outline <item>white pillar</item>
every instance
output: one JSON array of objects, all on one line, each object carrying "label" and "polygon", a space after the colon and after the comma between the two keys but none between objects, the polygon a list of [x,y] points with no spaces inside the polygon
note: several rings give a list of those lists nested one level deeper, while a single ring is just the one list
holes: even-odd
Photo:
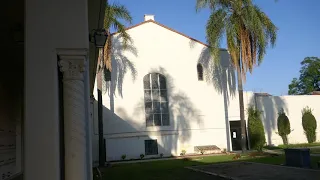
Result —
[{"label": "white pillar", "polygon": [[88,165],[87,156],[89,143],[87,139],[86,123],[86,101],[85,84],[84,73],[86,70],[86,52],[80,51],[73,51],[71,50],[64,54],[59,54],[59,62],[60,70],[63,74],[63,94],[64,116],[64,129],[65,169],[65,180],[87,180],[88,176]]}]

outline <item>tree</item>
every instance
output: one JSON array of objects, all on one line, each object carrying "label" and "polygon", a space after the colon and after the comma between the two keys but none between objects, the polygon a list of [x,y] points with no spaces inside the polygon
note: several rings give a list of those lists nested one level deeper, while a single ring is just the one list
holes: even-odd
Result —
[{"label": "tree", "polygon": [[262,151],[262,149],[266,142],[265,133],[263,124],[261,120],[261,111],[258,110],[251,106],[247,109],[248,119],[248,132],[250,140],[250,143],[251,149],[256,149],[254,150]]},{"label": "tree", "polygon": [[[124,48],[131,40],[129,35],[126,31],[125,25],[123,25],[119,20],[124,20],[125,22],[129,22],[131,25],[132,19],[130,13],[125,6],[116,4],[110,5],[107,0],[106,4],[104,20],[104,28],[107,32],[108,36],[106,44],[103,51],[101,51],[99,57],[98,61],[99,67],[97,73],[97,78],[98,100],[98,118],[99,140],[99,165],[104,167],[105,155],[104,147],[103,132],[103,120],[102,113],[103,115],[102,102],[102,75],[105,75],[109,73],[101,73],[105,71],[111,72],[112,69],[111,64],[111,56],[112,42],[111,27],[116,32],[118,32],[120,37],[122,37],[122,43],[124,44]],[[105,77],[105,79],[110,79],[110,77]]]},{"label": "tree", "polygon": [[314,91],[319,91],[320,89],[319,83],[320,81],[320,59],[317,57],[307,57],[301,62],[301,66],[300,75],[299,79],[295,78],[294,77],[292,81],[289,85],[289,87],[288,94],[293,95],[299,95],[308,94]]},{"label": "tree", "polygon": [[132,40],[129,34],[127,33],[125,25],[121,22],[121,20],[127,23],[131,24],[132,22],[132,18],[130,13],[126,7],[115,3],[111,5],[109,4],[108,3],[105,10],[104,29],[106,29],[108,36],[106,44],[104,48],[104,52],[103,63],[105,66],[105,68],[111,71],[112,69],[111,63],[112,37],[111,32],[111,28],[116,32],[120,34],[118,35],[122,38],[122,42],[125,48]]},{"label": "tree", "polygon": [[283,109],[281,109],[278,114],[277,124],[278,130],[279,137],[280,135],[283,141],[283,144],[286,145],[288,144],[288,138],[287,136],[291,133],[291,129],[290,122]]},{"label": "tree", "polygon": [[307,107],[304,107],[302,111],[302,125],[306,136],[308,141],[308,143],[312,143],[316,141],[316,136],[317,122],[314,116],[313,116],[311,108]]},{"label": "tree", "polygon": [[197,10],[208,7],[211,11],[211,14],[207,22],[206,29],[206,38],[210,47],[210,51],[215,61],[220,60],[219,46],[222,38],[226,36],[228,49],[233,65],[236,68],[238,81],[239,102],[241,126],[242,152],[246,151],[246,126],[244,118],[243,86],[242,84],[246,77],[248,70],[251,74],[255,65],[260,65],[266,52],[268,45],[274,46],[276,41],[276,35],[277,29],[276,27],[265,13],[257,6],[253,4],[252,0],[197,0],[197,4],[196,8]]}]

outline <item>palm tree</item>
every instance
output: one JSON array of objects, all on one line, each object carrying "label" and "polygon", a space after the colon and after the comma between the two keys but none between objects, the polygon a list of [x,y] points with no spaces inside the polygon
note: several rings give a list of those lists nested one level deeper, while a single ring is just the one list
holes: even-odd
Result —
[{"label": "palm tree", "polygon": [[219,46],[222,38],[226,37],[228,49],[233,65],[237,70],[239,101],[240,110],[241,132],[241,140],[242,152],[246,151],[246,127],[244,117],[243,87],[242,83],[246,81],[246,75],[249,70],[251,74],[254,67],[261,64],[268,46],[274,47],[277,35],[277,28],[265,13],[257,6],[253,4],[252,0],[197,0],[196,9],[197,11],[203,8],[210,8],[211,14],[207,22],[206,29],[206,38],[210,47],[210,51],[215,61],[220,60]]},{"label": "palm tree", "polygon": [[[103,63],[106,69],[110,71],[112,70],[111,62],[111,58],[112,40],[111,29],[116,32],[120,34],[119,35],[122,39],[122,41],[124,48],[127,47],[128,44],[132,42],[132,40],[128,33],[126,32],[126,28],[124,24],[121,21],[121,20],[127,23],[131,24],[132,22],[132,18],[129,11],[128,10],[125,6],[121,5],[115,3],[111,5],[107,3],[106,5],[104,23],[104,28],[107,32],[108,36],[106,44],[104,48],[103,59]],[[100,58],[102,58],[101,55]]]},{"label": "palm tree", "polygon": [[[128,45],[128,43],[132,41],[129,35],[126,31],[125,25],[121,23],[121,19],[122,20],[131,24],[132,22],[132,18],[129,11],[125,6],[117,4],[109,4],[107,0],[106,4],[104,20],[104,28],[107,32],[108,36],[106,44],[103,50],[100,52],[98,60],[99,67],[97,73],[97,78],[98,100],[98,118],[99,140],[99,165],[104,167],[105,155],[104,147],[103,132],[103,121],[102,96],[102,75],[105,75],[109,73],[103,73],[101,72],[106,71],[110,73],[112,69],[111,62],[112,37],[111,33],[111,29],[119,33],[119,35],[122,39],[122,41],[124,48]],[[109,78],[108,76],[104,78]]]}]

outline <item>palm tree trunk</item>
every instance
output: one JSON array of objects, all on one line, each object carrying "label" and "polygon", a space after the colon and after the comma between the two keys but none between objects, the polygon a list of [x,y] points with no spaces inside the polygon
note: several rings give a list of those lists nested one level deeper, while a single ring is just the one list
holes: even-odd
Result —
[{"label": "palm tree trunk", "polygon": [[243,154],[245,151],[246,153],[247,148],[246,128],[246,124],[244,114],[244,107],[243,90],[242,77],[240,67],[237,71],[238,89],[239,103],[240,115],[241,133],[241,146]]},{"label": "palm tree trunk", "polygon": [[104,62],[107,68],[111,73],[112,69],[111,58],[112,48],[112,39],[110,31],[108,29],[108,33],[107,31],[108,36],[106,46],[106,52],[104,58]]}]

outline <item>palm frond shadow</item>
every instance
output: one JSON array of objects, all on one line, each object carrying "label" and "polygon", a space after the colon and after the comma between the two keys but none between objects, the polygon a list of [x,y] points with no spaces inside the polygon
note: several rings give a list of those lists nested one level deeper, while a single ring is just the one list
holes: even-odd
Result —
[{"label": "palm frond shadow", "polygon": [[202,64],[204,71],[204,77],[206,82],[213,85],[217,92],[221,94],[226,93],[227,97],[228,97],[227,101],[229,102],[229,96],[234,97],[236,93],[236,78],[235,69],[230,60],[228,57],[228,53],[225,51],[221,51],[221,56],[220,61],[215,61],[213,60],[211,54],[210,56],[209,48],[204,48],[202,51],[198,60],[198,62]]},{"label": "palm frond shadow", "polygon": [[[230,129],[229,118],[229,111],[228,113],[230,99],[236,95],[236,80],[235,69],[230,60],[228,52],[223,50],[220,51],[220,61],[214,60],[213,59],[208,47],[204,47],[199,57],[198,62],[203,66],[204,74],[204,79],[208,84],[212,84],[214,88],[219,94],[223,95],[225,114],[225,119],[226,129]],[[227,143],[227,150],[231,150],[230,133],[229,131],[226,131]]]},{"label": "palm frond shadow", "polygon": [[[122,37],[118,37],[114,38],[111,51],[112,53],[111,59],[112,63],[111,81],[107,83],[106,78],[104,81],[103,87],[104,93],[109,93],[107,94],[111,97],[119,95],[121,97],[123,97],[123,83],[125,76],[127,73],[131,73],[131,77],[134,82],[137,76],[137,71],[135,67],[135,64],[131,61],[130,60],[126,54],[129,53],[133,54],[136,58],[138,56],[138,52],[136,48],[133,44],[133,42],[124,46],[120,38]],[[105,78],[109,75],[108,74],[108,70],[104,69],[103,73]]]}]

